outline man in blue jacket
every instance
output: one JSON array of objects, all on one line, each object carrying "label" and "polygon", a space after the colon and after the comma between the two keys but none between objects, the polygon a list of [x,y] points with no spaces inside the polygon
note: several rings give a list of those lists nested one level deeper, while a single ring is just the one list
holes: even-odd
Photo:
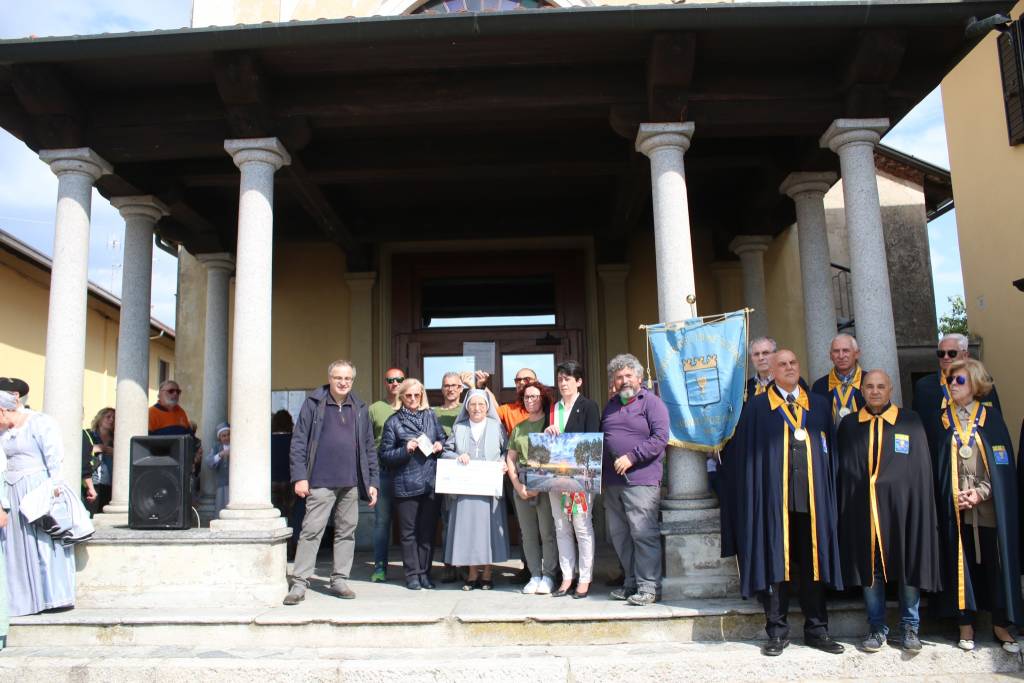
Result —
[{"label": "man in blue jacket", "polygon": [[290,590],[284,600],[284,605],[296,605],[304,599],[309,577],[313,573],[320,543],[329,519],[333,516],[334,536],[333,567],[330,582],[330,592],[343,599],[352,599],[356,596],[347,583],[353,562],[360,498],[372,507],[376,505],[379,485],[378,470],[373,432],[366,404],[351,392],[357,370],[349,360],[339,360],[329,364],[328,383],[308,396],[302,406],[291,440],[290,465],[295,494],[306,501],[306,511],[297,547]]}]

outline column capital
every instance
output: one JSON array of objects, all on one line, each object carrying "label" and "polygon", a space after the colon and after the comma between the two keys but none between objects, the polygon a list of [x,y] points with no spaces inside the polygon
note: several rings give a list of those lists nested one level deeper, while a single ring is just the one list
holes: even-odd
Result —
[{"label": "column capital", "polygon": [[218,252],[214,253],[197,254],[196,257],[208,270],[222,270],[231,273],[235,267],[235,260],[233,254],[226,252]]},{"label": "column capital", "polygon": [[224,149],[231,155],[236,166],[240,168],[247,163],[254,162],[261,162],[271,165],[276,170],[291,163],[291,158],[288,152],[278,138],[274,137],[266,138],[234,139],[225,140]]},{"label": "column capital", "polygon": [[50,166],[51,171],[58,176],[68,173],[76,173],[86,175],[94,182],[100,177],[113,172],[113,167],[90,148],[85,147],[81,148],[40,150],[39,158]]},{"label": "column capital", "polygon": [[153,195],[138,195],[136,196],[122,196],[111,198],[110,204],[117,209],[124,219],[135,216],[149,217],[154,223],[164,216],[169,215],[169,210],[167,206]]},{"label": "column capital", "polygon": [[350,289],[360,291],[368,291],[376,284],[377,274],[375,271],[360,271],[345,273],[344,277]]},{"label": "column capital", "polygon": [[767,251],[772,241],[771,237],[763,235],[741,235],[736,237],[729,243],[729,250],[738,255],[750,252],[763,253]]},{"label": "column capital", "polygon": [[795,200],[800,194],[819,194],[823,195],[828,192],[838,179],[838,175],[833,172],[794,172],[787,176],[779,188],[780,194],[784,194]]},{"label": "column capital", "polygon": [[828,148],[837,153],[840,149],[848,144],[856,143],[876,145],[884,133],[889,129],[890,123],[889,118],[855,119],[841,118],[833,121],[827,130],[820,139],[819,144],[821,148]]},{"label": "column capital", "polygon": [[651,153],[663,147],[672,147],[679,148],[683,154],[688,150],[695,127],[693,122],[682,122],[678,123],[644,123],[640,124],[635,144],[635,150],[649,157]]}]

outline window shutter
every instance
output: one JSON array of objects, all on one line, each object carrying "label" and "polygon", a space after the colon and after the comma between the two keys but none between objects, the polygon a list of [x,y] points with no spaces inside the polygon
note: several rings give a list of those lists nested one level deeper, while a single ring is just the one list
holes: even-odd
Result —
[{"label": "window shutter", "polygon": [[1020,19],[1012,24],[1010,29],[1000,34],[997,41],[1009,140],[1011,146],[1024,143],[1024,30]]}]

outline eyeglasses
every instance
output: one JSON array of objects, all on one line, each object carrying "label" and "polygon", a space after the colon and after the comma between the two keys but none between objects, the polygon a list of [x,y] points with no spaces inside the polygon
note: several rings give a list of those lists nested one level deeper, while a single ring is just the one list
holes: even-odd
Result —
[{"label": "eyeglasses", "polygon": [[421,393],[405,393],[403,397],[419,399],[422,395]]},{"label": "eyeglasses", "polygon": [[443,384],[441,389],[452,389],[459,388],[463,385],[459,384]]},{"label": "eyeglasses", "polygon": [[524,395],[523,400],[525,401],[540,400],[542,396],[538,395]]},{"label": "eyeglasses", "polygon": [[966,385],[967,379],[964,375],[956,375],[954,376],[949,376],[946,378],[948,384]]},{"label": "eyeglasses", "polygon": [[384,381],[388,384],[397,384],[405,381],[406,377],[387,377]]},{"label": "eyeglasses", "polygon": [[532,377],[527,376],[525,377],[517,377],[514,379],[515,383],[520,383],[532,381],[535,379]]},{"label": "eyeglasses", "polygon": [[953,359],[957,357],[960,351],[956,349],[949,350],[937,349],[936,354],[939,359],[946,357]]}]

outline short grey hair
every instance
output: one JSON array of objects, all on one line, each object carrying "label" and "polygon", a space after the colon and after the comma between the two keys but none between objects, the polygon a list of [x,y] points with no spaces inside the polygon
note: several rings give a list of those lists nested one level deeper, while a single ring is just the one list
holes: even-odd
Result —
[{"label": "short grey hair", "polygon": [[462,378],[460,373],[455,371],[447,371],[442,377],[442,385],[449,377],[453,377],[459,380],[460,386],[462,383]]},{"label": "short grey hair", "polygon": [[176,387],[180,388],[180,384],[175,380],[169,379],[164,381],[159,384],[158,391],[163,391],[167,387],[172,385]]},{"label": "short grey hair", "polygon": [[0,391],[0,409],[12,411],[16,410],[20,407],[17,393],[8,391]]},{"label": "short grey hair", "polygon": [[772,354],[778,350],[778,345],[775,339],[766,336],[762,336],[754,339],[750,342],[747,349],[748,355],[752,354],[754,346],[766,342],[770,343],[772,348]]},{"label": "short grey hair", "polygon": [[856,338],[852,335],[845,333],[839,333],[833,337],[830,343],[830,348],[833,343],[838,340],[843,339],[848,339],[851,343],[854,351],[859,351],[859,346]]},{"label": "short grey hair", "polygon": [[335,368],[341,366],[346,366],[352,369],[353,379],[355,379],[357,372],[355,365],[351,361],[344,359],[338,359],[329,364],[327,371],[328,378]]},{"label": "short grey hair", "polygon": [[957,333],[944,334],[938,343],[940,344],[945,341],[950,340],[956,341],[960,351],[967,351],[969,348],[969,340],[965,335]]},{"label": "short grey hair", "polygon": [[631,369],[637,374],[638,378],[643,379],[644,369],[637,356],[627,353],[617,355],[610,360],[607,366],[607,373],[610,384],[615,374],[620,371],[627,368]]}]

